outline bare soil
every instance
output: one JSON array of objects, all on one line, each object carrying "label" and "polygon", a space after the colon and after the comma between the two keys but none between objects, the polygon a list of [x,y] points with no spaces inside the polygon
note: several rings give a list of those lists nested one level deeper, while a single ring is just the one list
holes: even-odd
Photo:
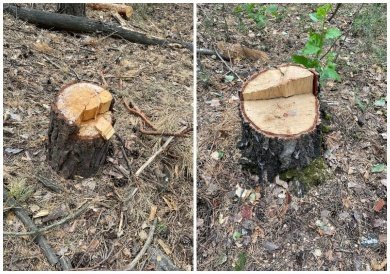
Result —
[{"label": "bare soil", "polygon": [[[197,100],[198,104],[198,169],[197,188],[198,270],[365,270],[386,269],[387,206],[380,207],[380,199],[387,200],[386,170],[376,173],[372,172],[372,166],[381,163],[386,164],[386,107],[374,106],[375,101],[386,96],[386,64],[379,62],[372,51],[366,49],[367,42],[386,49],[386,25],[380,35],[373,40],[367,40],[363,33],[347,33],[346,39],[340,39],[334,47],[339,54],[337,64],[342,80],[338,82],[330,81],[321,88],[322,107],[327,111],[330,125],[324,136],[324,156],[330,176],[318,186],[312,186],[302,198],[294,196],[292,182],[287,185],[282,182],[259,185],[256,176],[241,168],[239,161],[241,155],[236,146],[240,139],[241,127],[238,109],[238,95],[242,82],[215,56],[198,56]],[[282,16],[278,20],[271,18],[267,20],[265,29],[260,30],[252,20],[244,16],[241,24],[233,11],[237,4],[199,4],[198,9],[198,46],[211,49],[220,41],[238,43],[250,48],[264,51],[269,55],[269,61],[252,61],[242,57],[227,64],[243,79],[262,69],[290,62],[291,56],[304,46],[311,23],[308,14],[315,11],[317,5],[307,4],[280,4]],[[344,4],[329,25],[345,30],[348,29],[358,5]],[[241,188],[248,190],[248,198],[239,198],[235,192]],[[370,6],[364,5],[362,12]]]},{"label": "bare soil", "polygon": [[[192,52],[186,49],[134,44],[124,40],[92,35],[43,30],[4,13],[4,186],[14,192],[20,186],[33,191],[23,199],[19,196],[21,206],[29,210],[31,216],[39,227],[47,226],[73,212],[84,202],[90,203],[88,210],[76,218],[45,233],[46,238],[58,256],[67,256],[76,270],[122,269],[134,259],[144,244],[153,220],[149,219],[152,206],[157,206],[157,225],[151,247],[160,249],[178,267],[184,270],[192,270],[192,243],[193,225],[192,142],[191,132],[186,138],[178,138],[143,171],[139,178],[132,176],[128,179],[117,169],[119,165],[126,167],[120,142],[113,137],[109,157],[97,175],[90,179],[79,178],[64,180],[51,170],[45,160],[50,108],[56,94],[63,85],[78,79],[103,85],[105,81],[116,102],[114,110],[116,132],[123,139],[126,153],[130,161],[131,170],[135,172],[166,141],[165,137],[144,135],[139,132],[140,119],[128,113],[122,103],[121,98],[130,99],[147,115],[159,130],[174,132],[185,126],[192,127],[192,101],[193,79]],[[127,28],[159,37],[188,41],[192,41],[192,18],[193,8],[191,4],[136,4]],[[55,270],[54,266],[49,265],[39,248],[30,237],[6,237],[4,239],[4,270]],[[23,225],[4,203],[4,230],[15,232],[27,231]],[[87,17],[116,24],[109,12],[87,10]],[[59,194],[50,191],[37,180],[37,174],[47,178],[62,188],[63,192]],[[156,270],[148,251],[136,266],[135,270]],[[55,11],[55,4],[24,4],[20,6],[50,11]]]}]

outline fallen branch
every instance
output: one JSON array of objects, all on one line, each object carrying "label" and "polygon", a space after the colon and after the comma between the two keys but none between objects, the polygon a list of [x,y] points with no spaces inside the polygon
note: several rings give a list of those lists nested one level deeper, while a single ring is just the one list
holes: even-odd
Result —
[{"label": "fallen branch", "polygon": [[218,52],[216,49],[215,51],[217,55],[220,59],[231,72],[232,72],[242,83],[243,81],[238,75],[226,62]]},{"label": "fallen branch", "polygon": [[42,183],[45,187],[56,193],[60,193],[64,190],[62,188],[53,182],[46,178],[42,176],[38,175],[36,175],[37,180]]},{"label": "fallen branch", "polygon": [[133,31],[128,30],[112,24],[107,24],[100,21],[93,20],[88,18],[56,13],[42,11],[18,7],[13,4],[4,4],[3,8],[4,12],[12,15],[17,18],[40,27],[48,29],[62,30],[74,32],[91,33],[99,33],[105,35],[113,35],[111,37],[123,39],[135,43],[149,45],[155,45],[168,46],[171,44],[178,44],[192,51],[193,47],[192,43],[172,40],[168,40]]},{"label": "fallen branch", "polygon": [[147,239],[144,245],[140,251],[131,263],[123,269],[125,271],[129,271],[133,270],[136,265],[145,253],[152,241],[155,229],[155,227],[157,223],[157,217],[150,228],[149,234]]},{"label": "fallen branch", "polygon": [[130,107],[128,103],[123,99],[123,102],[125,106],[129,113],[135,114],[136,115],[140,117],[146,124],[154,130],[156,130],[156,129],[152,123],[149,120],[138,108],[134,107],[132,103],[131,102],[132,107]]},{"label": "fallen branch", "polygon": [[140,128],[139,129],[140,132],[147,135],[164,136],[184,137],[186,137],[186,134],[191,131],[192,131],[192,128],[188,128],[184,131],[180,133],[163,132],[153,131],[145,130],[141,124]]},{"label": "fallen branch", "polygon": [[10,232],[4,231],[3,234],[5,236],[22,236],[37,235],[47,231],[51,229],[61,225],[76,217],[80,215],[89,207],[89,203],[85,202],[78,210],[73,213],[70,214],[66,217],[57,222],[42,228],[37,228],[34,223],[34,228],[31,227],[31,231],[25,232]]},{"label": "fallen branch", "polygon": [[[38,230],[38,229],[34,222],[30,219],[28,212],[24,208],[20,207],[15,199],[9,196],[7,189],[3,186],[3,201],[11,207],[15,214],[28,229],[33,230]],[[71,267],[66,259],[59,259],[49,244],[44,236],[39,234],[34,237],[34,241],[39,245],[48,261],[52,265],[57,265],[59,262],[61,267],[64,270],[70,269]]]},{"label": "fallen branch", "polygon": [[[167,139],[167,140],[159,149],[159,150],[154,153],[136,172],[135,175],[137,178],[149,164],[162,152],[163,152],[172,141],[174,138],[174,136],[172,136]],[[186,128],[188,127],[184,127],[177,132],[180,133],[181,133],[188,129]]]}]

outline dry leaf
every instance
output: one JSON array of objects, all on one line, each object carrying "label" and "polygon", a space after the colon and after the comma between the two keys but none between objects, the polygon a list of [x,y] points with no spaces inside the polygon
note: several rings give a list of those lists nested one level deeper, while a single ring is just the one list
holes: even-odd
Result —
[{"label": "dry leaf", "polygon": [[160,239],[157,240],[159,241],[157,241],[162,248],[163,248],[164,252],[168,255],[172,254],[172,252],[168,245]]},{"label": "dry leaf", "polygon": [[139,233],[139,236],[142,241],[145,241],[148,237],[147,233],[143,230],[142,229]]},{"label": "dry leaf", "polygon": [[33,218],[37,218],[42,217],[49,215],[50,211],[49,213],[49,210],[43,209],[45,210],[42,210],[37,213],[33,216]]},{"label": "dry leaf", "polygon": [[375,271],[379,271],[383,269],[387,264],[387,259],[385,258],[382,262],[378,263],[376,259],[372,259],[371,262],[371,268]]},{"label": "dry leaf", "polygon": [[374,206],[374,211],[379,212],[380,212],[385,204],[385,201],[383,199],[379,199],[379,201],[378,199]]},{"label": "dry leaf", "polygon": [[170,210],[175,211],[178,209],[177,203],[171,199],[163,197],[162,197],[165,202],[166,203]]},{"label": "dry leaf", "polygon": [[42,53],[50,53],[54,51],[54,49],[50,47],[47,43],[38,41],[34,44],[34,48],[38,51]]},{"label": "dry leaf", "polygon": [[89,251],[93,251],[97,250],[98,246],[99,248],[100,242],[98,239],[93,239],[95,240],[92,240],[90,244],[88,249]]},{"label": "dry leaf", "polygon": [[149,221],[153,221],[155,218],[157,211],[157,206],[153,205],[151,207],[150,214],[148,219]]}]

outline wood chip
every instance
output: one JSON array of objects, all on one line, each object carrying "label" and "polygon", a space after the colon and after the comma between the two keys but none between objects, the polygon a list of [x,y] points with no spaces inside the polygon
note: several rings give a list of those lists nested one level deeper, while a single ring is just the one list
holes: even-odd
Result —
[{"label": "wood chip", "polygon": [[158,243],[161,247],[162,249],[163,247],[164,252],[168,255],[172,254],[172,252],[168,245],[163,241],[160,239],[158,239],[157,243],[158,241]]}]

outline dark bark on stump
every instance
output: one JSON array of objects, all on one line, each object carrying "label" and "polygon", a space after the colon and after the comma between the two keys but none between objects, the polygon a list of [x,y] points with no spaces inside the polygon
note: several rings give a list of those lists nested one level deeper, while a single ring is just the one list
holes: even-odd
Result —
[{"label": "dark bark on stump", "polygon": [[62,14],[66,14],[76,16],[86,17],[86,4],[80,3],[76,4],[66,3],[59,3],[57,12]]},{"label": "dark bark on stump", "polygon": [[93,136],[93,138],[84,139],[77,136],[78,128],[75,124],[70,124],[64,119],[62,115],[58,113],[55,106],[52,106],[50,117],[50,125],[48,135],[48,161],[51,167],[57,172],[66,178],[71,178],[75,175],[81,176],[85,178],[90,177],[96,174],[100,166],[104,163],[110,142],[105,140],[99,135]]},{"label": "dark bark on stump", "polygon": [[295,139],[288,140],[276,138],[268,138],[263,135],[258,133],[247,123],[243,121],[242,126],[242,138],[238,145],[239,149],[241,149],[242,155],[240,162],[245,169],[249,169],[252,173],[259,174],[259,182],[271,182],[281,172],[293,168],[302,168],[306,166],[314,159],[321,156],[321,131],[319,125],[312,134],[307,134]]}]

